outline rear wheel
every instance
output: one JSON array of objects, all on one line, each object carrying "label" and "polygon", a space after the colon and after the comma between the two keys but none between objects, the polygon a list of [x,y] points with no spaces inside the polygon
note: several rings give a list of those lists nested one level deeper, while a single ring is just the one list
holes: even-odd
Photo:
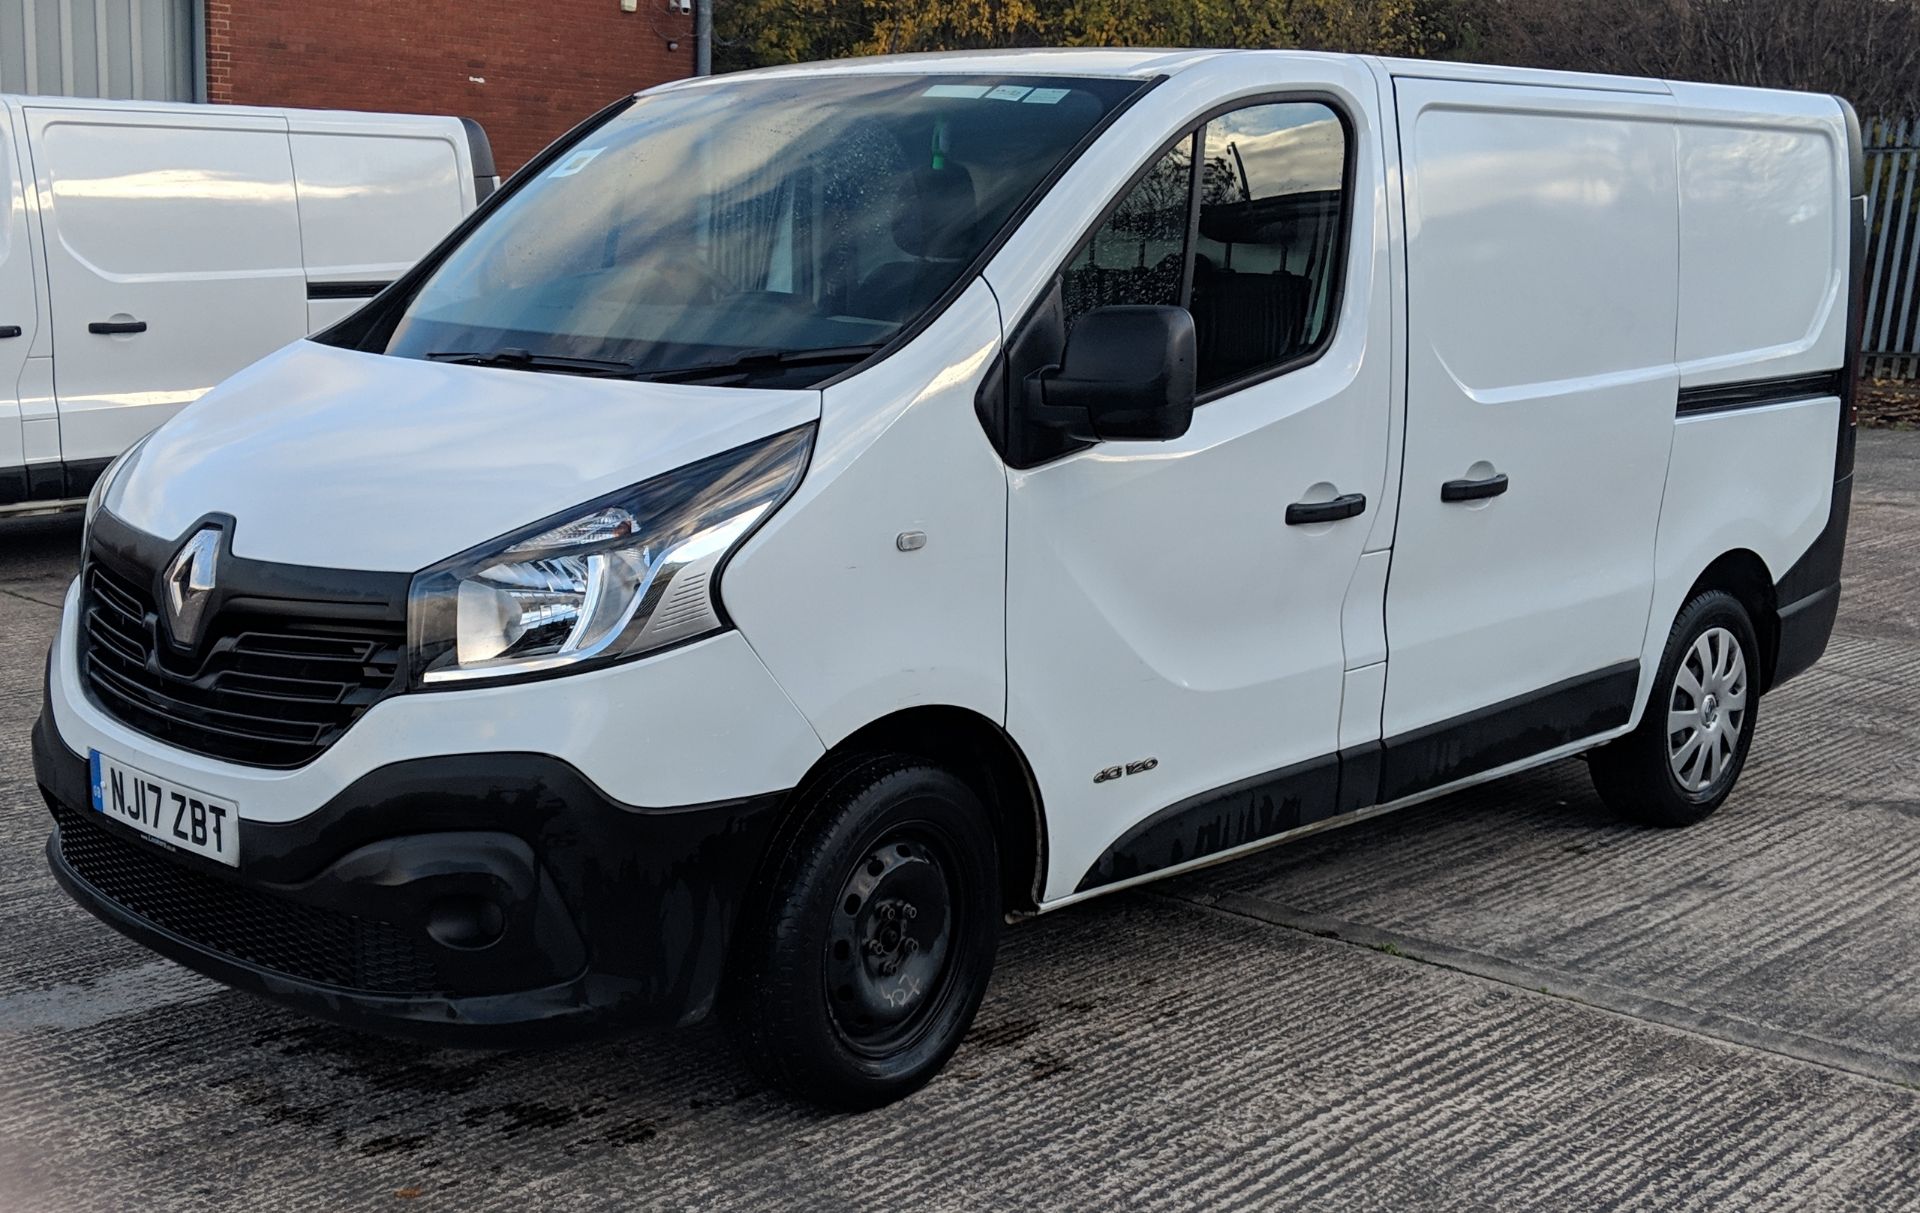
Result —
[{"label": "rear wheel", "polygon": [[826,779],[797,808],[801,823],[776,865],[756,914],[742,922],[730,1017],[747,1059],[766,1079],[804,1098],[836,1108],[861,1109],[893,1101],[922,1086],[945,1064],[970,1026],[990,974],[1000,921],[995,843],[984,806],[964,782],[949,772],[912,758],[855,760]]},{"label": "rear wheel", "polygon": [[1654,825],[1681,826],[1705,819],[1727,799],[1744,765],[1756,723],[1759,695],[1752,679],[1759,669],[1756,633],[1745,607],[1730,594],[1715,589],[1698,595],[1687,604],[1674,624],[1644,717],[1634,732],[1594,752],[1589,762],[1593,780],[1603,800],[1623,815]]}]

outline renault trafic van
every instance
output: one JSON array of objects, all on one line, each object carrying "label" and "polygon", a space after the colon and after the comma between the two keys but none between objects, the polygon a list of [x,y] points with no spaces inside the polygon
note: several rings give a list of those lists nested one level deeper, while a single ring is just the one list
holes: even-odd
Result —
[{"label": "renault trafic van", "polygon": [[220,380],[290,342],[337,322],[375,295],[450,231],[497,185],[490,144],[477,122],[445,117],[0,96],[0,515],[80,505],[107,462]]},{"label": "renault trafic van", "polygon": [[762,1073],[824,1104],[872,1106],[925,1083],[958,1045],[985,991],[1001,924],[1584,751],[1606,802],[1656,826],[1699,822],[1729,798],[1766,694],[1819,658],[1834,620],[1853,464],[1851,321],[1863,209],[1858,132],[1834,97],[1303,53],[1077,51],[874,59],[676,83],[622,101],[559,142],[367,309],[234,377],[119,460],[93,494],[83,571],[67,597],[34,746],[57,880],[111,926],[204,973],[340,1023],[494,1045],[726,1013]]}]

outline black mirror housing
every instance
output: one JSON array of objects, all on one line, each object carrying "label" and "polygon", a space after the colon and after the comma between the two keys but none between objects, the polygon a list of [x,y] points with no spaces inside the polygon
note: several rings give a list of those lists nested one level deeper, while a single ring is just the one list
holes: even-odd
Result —
[{"label": "black mirror housing", "polygon": [[1087,441],[1119,440],[1162,441],[1183,436],[1190,427],[1196,394],[1196,337],[1192,315],[1183,307],[1153,305],[1125,305],[1096,308],[1077,319],[1059,365],[1038,372],[1027,381],[1028,412],[1033,421]]}]

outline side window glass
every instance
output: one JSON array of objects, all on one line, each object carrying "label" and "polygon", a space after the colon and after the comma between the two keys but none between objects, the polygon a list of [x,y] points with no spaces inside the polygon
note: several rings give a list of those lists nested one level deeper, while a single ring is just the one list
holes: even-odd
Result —
[{"label": "side window glass", "polygon": [[1187,139],[1164,156],[1122,201],[1110,217],[1071,258],[1061,276],[1063,312],[1069,332],[1076,318],[1098,307],[1128,304],[1180,305],[1182,295],[1192,169],[1192,139]]},{"label": "side window glass", "polygon": [[1200,180],[1201,197],[1190,306],[1195,317],[1201,390],[1312,353],[1329,333],[1344,248],[1341,238],[1346,142],[1343,125],[1330,107],[1310,101],[1257,105],[1215,118],[1203,129]]}]

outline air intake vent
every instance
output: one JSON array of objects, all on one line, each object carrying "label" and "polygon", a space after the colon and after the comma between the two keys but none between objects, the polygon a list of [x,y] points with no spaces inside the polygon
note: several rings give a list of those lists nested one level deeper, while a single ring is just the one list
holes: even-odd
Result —
[{"label": "air intake vent", "polygon": [[442,983],[424,943],[403,926],[297,903],[185,868],[153,845],[125,840],[78,812],[62,807],[55,809],[60,857],[100,895],[131,914],[210,951],[303,980],[360,991],[421,994],[440,991]]},{"label": "air intake vent", "polygon": [[157,606],[150,591],[131,578],[110,571],[96,559],[86,569],[82,672],[99,707],[133,728],[175,746],[212,757],[256,766],[286,768],[306,764],[332,744],[371,706],[397,688],[405,642],[405,624],[381,620],[343,620],[321,613],[329,604],[316,604],[314,617],[303,617],[299,603],[274,602],[272,611],[240,609],[246,600],[238,600],[207,621],[204,640],[193,654],[182,654],[159,641]]}]

